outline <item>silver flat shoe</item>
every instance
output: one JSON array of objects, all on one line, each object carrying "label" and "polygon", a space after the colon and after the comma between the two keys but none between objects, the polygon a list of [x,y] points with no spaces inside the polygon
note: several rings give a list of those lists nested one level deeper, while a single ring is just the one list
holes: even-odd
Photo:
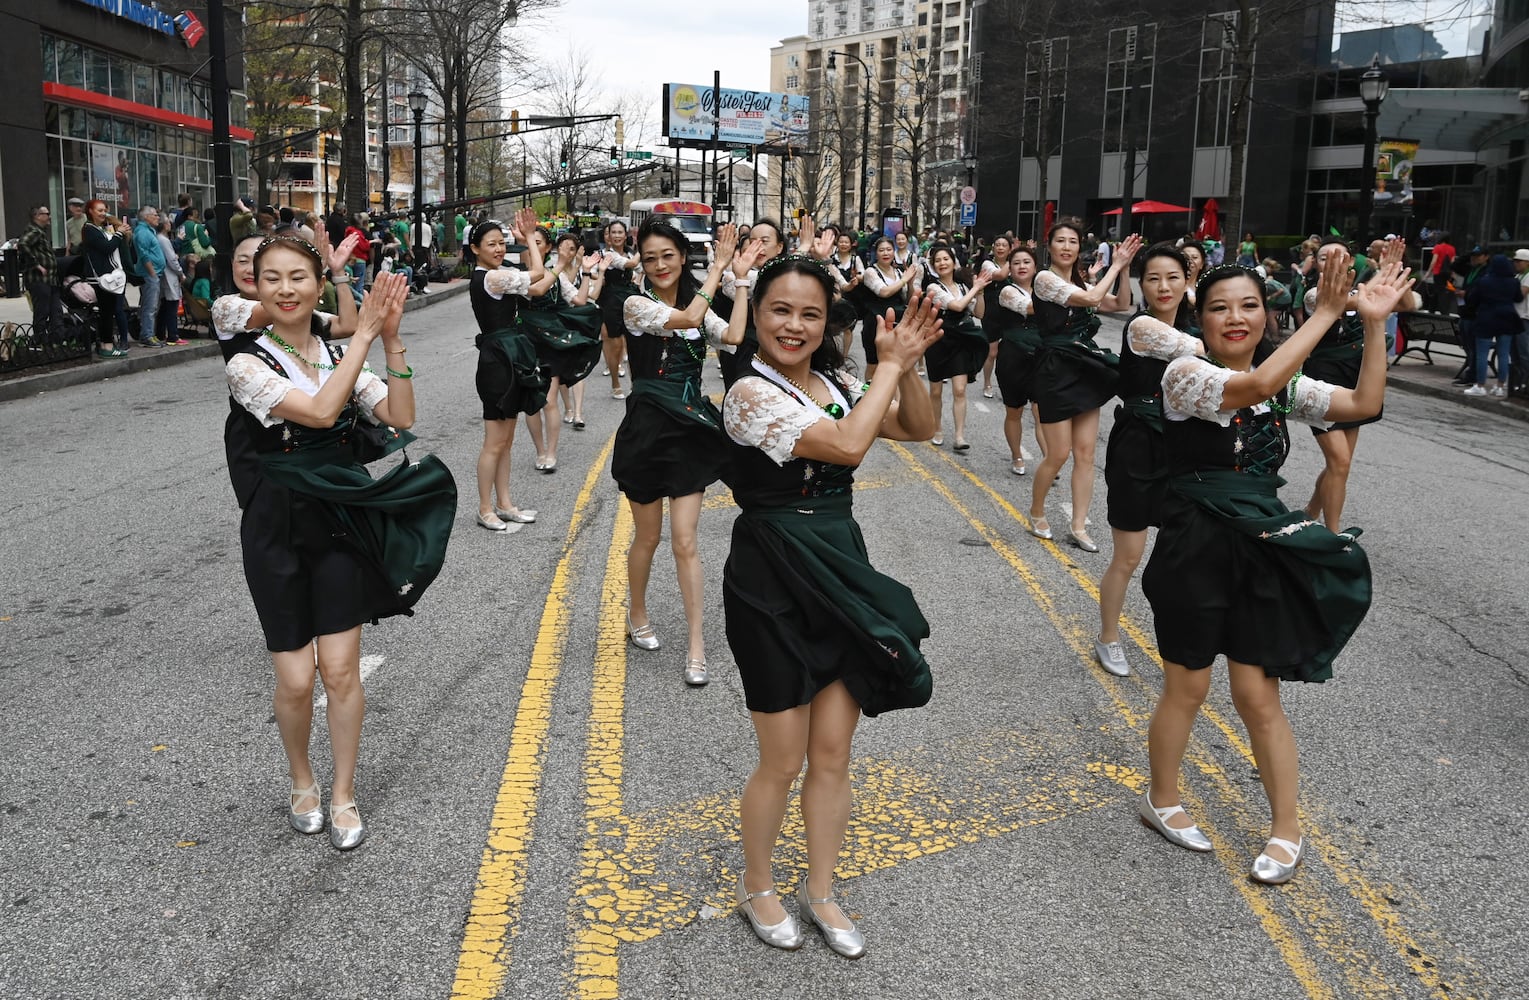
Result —
[{"label": "silver flat shoe", "polygon": [[[299,788],[294,785],[290,789],[288,816],[291,827],[301,834],[312,835],[323,831],[325,824],[321,794],[319,785],[315,782],[306,788]],[[313,795],[316,804],[311,810],[299,811],[295,807],[298,798]]]},{"label": "silver flat shoe", "polygon": [[640,627],[634,627],[628,613],[627,620],[627,636],[634,645],[641,649],[648,651],[655,651],[661,648],[661,642],[651,622]]},{"label": "silver flat shoe", "polygon": [[1099,547],[1091,538],[1086,531],[1076,532],[1068,528],[1067,539],[1071,545],[1086,552],[1093,553],[1100,552]]},{"label": "silver flat shoe", "polygon": [[487,530],[497,532],[503,532],[508,530],[508,526],[503,520],[491,520],[486,516],[481,513],[476,515],[476,523],[481,527]]},{"label": "silver flat shoe", "polygon": [[788,913],[781,922],[771,925],[762,924],[755,914],[752,905],[752,899],[778,895],[774,888],[759,892],[747,892],[744,882],[744,876],[740,873],[738,881],[738,910],[748,921],[757,937],[767,945],[785,950],[796,950],[801,948],[804,939],[798,921]]},{"label": "silver flat shoe", "polygon": [[502,510],[496,507],[494,513],[502,521],[507,523],[524,524],[535,523],[539,512],[535,510],[529,510],[523,509],[513,512]]},{"label": "silver flat shoe", "polygon": [[1151,804],[1149,792],[1143,794],[1139,804],[1139,814],[1144,824],[1155,830],[1171,843],[1189,850],[1199,852],[1211,852],[1214,848],[1210,840],[1194,825],[1184,828],[1176,828],[1168,825],[1167,820],[1179,813],[1184,812],[1182,806],[1178,805],[1159,809]]},{"label": "silver flat shoe", "polygon": [[687,685],[694,687],[704,686],[708,683],[707,664],[704,659],[688,659],[684,672],[684,680]]},{"label": "silver flat shoe", "polygon": [[832,951],[848,959],[858,959],[865,955],[867,949],[863,935],[853,924],[847,929],[836,928],[823,921],[816,912],[815,904],[833,902],[832,897],[813,899],[809,894],[805,879],[799,889],[798,900],[801,910],[817,928]]},{"label": "silver flat shoe", "polygon": [[1049,540],[1053,539],[1053,534],[1045,517],[1033,518],[1031,525],[1026,529],[1029,534],[1043,540]]},{"label": "silver flat shoe", "polygon": [[[361,845],[367,837],[367,830],[354,801],[336,807],[332,799],[330,809],[329,838],[332,846],[341,851],[349,851]],[[334,821],[336,813],[353,812],[359,824],[354,827],[338,827]]]},{"label": "silver flat shoe", "polygon": [[1118,642],[1105,643],[1101,640],[1096,640],[1094,644],[1095,657],[1105,671],[1115,676],[1124,677],[1129,676],[1131,672],[1129,664],[1125,657],[1122,644]]},{"label": "silver flat shoe", "polygon": [[1275,885],[1283,884],[1291,880],[1304,856],[1304,836],[1300,841],[1293,843],[1285,839],[1271,837],[1267,844],[1282,848],[1292,856],[1293,860],[1288,864],[1276,860],[1267,853],[1268,847],[1255,859],[1249,876],[1255,881],[1266,884]]}]

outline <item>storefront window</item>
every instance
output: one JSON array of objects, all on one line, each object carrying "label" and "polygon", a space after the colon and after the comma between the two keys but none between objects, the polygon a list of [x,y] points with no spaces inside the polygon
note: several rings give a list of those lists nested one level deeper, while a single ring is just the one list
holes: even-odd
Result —
[{"label": "storefront window", "polygon": [[123,58],[108,55],[108,61],[110,68],[110,96],[126,100],[132,100],[132,64]]},{"label": "storefront window", "polygon": [[136,130],[132,123],[115,117],[112,121],[112,140],[117,146],[130,147],[135,146]]},{"label": "storefront window", "polygon": [[84,56],[78,43],[60,39],[56,44],[57,66],[57,82],[64,85],[79,88],[85,87],[85,79]]},{"label": "storefront window", "polygon": [[107,56],[103,53],[94,50],[86,49],[83,53],[85,69],[85,89],[100,94],[110,94],[110,69]]},{"label": "storefront window", "polygon": [[155,102],[154,72],[150,67],[142,65],[135,65],[132,69],[133,91],[133,99],[136,103],[153,106]]},{"label": "storefront window", "polygon": [[174,74],[167,72],[161,71],[159,75],[158,106],[167,109],[173,109],[174,89]]},{"label": "storefront window", "polygon": [[43,80],[49,82],[57,82],[57,73],[55,49],[55,40],[53,36],[45,34],[41,38],[42,50],[42,68]]}]

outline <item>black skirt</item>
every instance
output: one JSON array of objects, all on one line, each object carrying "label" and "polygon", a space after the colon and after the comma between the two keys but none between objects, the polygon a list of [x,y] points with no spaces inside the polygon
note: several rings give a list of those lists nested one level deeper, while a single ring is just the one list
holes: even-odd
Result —
[{"label": "black skirt", "polygon": [[1107,360],[1114,356],[1094,352],[1079,344],[1066,343],[1058,345],[1044,345],[1036,356],[1031,383],[1032,399],[1038,404],[1041,423],[1057,423],[1100,408],[1114,396],[1118,377],[1118,368]]},{"label": "black skirt", "polygon": [[1144,531],[1161,523],[1161,511],[1166,488],[1167,455],[1162,433],[1122,405],[1115,410],[1115,421],[1107,442],[1104,473],[1107,487],[1107,522],[1112,528],[1123,531]]},{"label": "black skirt", "polygon": [[1005,407],[1020,408],[1029,403],[1033,395],[1033,379],[1035,359],[1034,349],[1004,338],[1000,343],[994,370]]},{"label": "black skirt", "polygon": [[939,382],[959,376],[971,377],[981,370],[989,352],[988,342],[980,326],[974,322],[964,320],[957,323],[954,327],[946,326],[942,337],[929,347],[925,354],[926,375],[931,383]]},{"label": "black skirt", "polygon": [[538,412],[545,406],[549,379],[546,371],[541,369],[534,343],[526,333],[513,330],[504,330],[478,336],[479,357],[475,377],[475,386],[482,405],[483,420],[515,419],[519,414]]},{"label": "black skirt", "polygon": [[[1352,389],[1357,386],[1363,356],[1356,351],[1353,356],[1335,360],[1308,358],[1302,368],[1304,376]],[[1337,422],[1326,428],[1312,426],[1311,431],[1318,436],[1332,431],[1356,428],[1380,421],[1383,415],[1383,407],[1376,415],[1358,420]]]},{"label": "black skirt", "polygon": [[656,392],[645,392],[647,380],[638,380],[626,402],[626,413],[614,439],[611,473],[622,493],[634,502],[643,504],[702,492],[723,476],[728,449],[715,408],[703,399],[699,403],[710,409],[710,423],[675,408],[674,401]]}]

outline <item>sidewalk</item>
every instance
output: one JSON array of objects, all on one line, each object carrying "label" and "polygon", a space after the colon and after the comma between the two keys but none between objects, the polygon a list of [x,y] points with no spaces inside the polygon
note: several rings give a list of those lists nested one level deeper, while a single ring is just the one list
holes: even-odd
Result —
[{"label": "sidewalk", "polygon": [[[136,372],[154,370],[209,357],[222,357],[217,341],[199,339],[184,347],[134,348],[123,359],[103,359],[92,356],[74,366],[31,374],[23,374],[0,380],[0,402],[30,397],[37,394]],[[470,282],[458,279],[447,283],[431,283],[426,294],[410,298],[405,306],[406,313],[466,294]],[[24,297],[0,299],[0,323],[9,322],[31,323],[31,313]]]},{"label": "sidewalk", "polygon": [[1464,387],[1453,385],[1452,380],[1462,364],[1460,355],[1434,349],[1438,360],[1430,366],[1424,359],[1408,355],[1389,368],[1388,385],[1390,389],[1452,401],[1458,404],[1523,421],[1529,422],[1529,399],[1514,397],[1503,399],[1481,396],[1467,396],[1463,394]]}]

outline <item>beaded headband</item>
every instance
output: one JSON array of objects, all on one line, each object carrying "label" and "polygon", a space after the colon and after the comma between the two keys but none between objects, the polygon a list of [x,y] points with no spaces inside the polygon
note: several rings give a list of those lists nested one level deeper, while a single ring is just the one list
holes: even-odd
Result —
[{"label": "beaded headband", "polygon": [[1215,266],[1202,273],[1196,283],[1196,304],[1205,302],[1205,291],[1214,283],[1234,277],[1242,276],[1252,279],[1259,288],[1263,289],[1263,280],[1255,270],[1233,263],[1228,263]]},{"label": "beaded headband", "polygon": [[826,264],[805,254],[780,254],[759,267],[759,276],[762,278],[786,264],[795,263],[810,265],[812,273],[823,280],[832,281],[832,277]]},{"label": "beaded headband", "polygon": [[318,250],[308,241],[297,235],[285,232],[281,232],[265,237],[256,248],[257,255],[274,246],[285,246],[302,251],[322,264],[322,257]]}]

